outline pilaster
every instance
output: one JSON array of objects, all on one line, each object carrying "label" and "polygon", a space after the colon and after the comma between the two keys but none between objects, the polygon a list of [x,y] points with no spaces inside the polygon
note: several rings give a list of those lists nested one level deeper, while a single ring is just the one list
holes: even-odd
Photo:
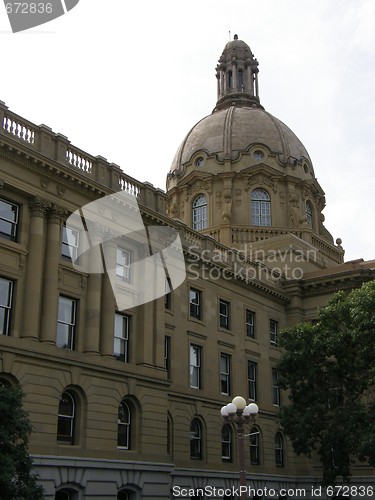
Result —
[{"label": "pilaster", "polygon": [[37,196],[29,200],[30,217],[29,236],[28,253],[25,280],[25,289],[23,319],[23,327],[21,333],[21,337],[39,340],[39,331],[40,323],[43,268],[44,248],[43,250],[45,225],[45,216],[50,204]]},{"label": "pilaster", "polygon": [[62,221],[67,217],[67,211],[57,205],[53,204],[49,210],[48,218],[46,244],[44,274],[44,284],[42,304],[42,310],[41,333],[40,340],[47,343],[55,344],[56,340],[56,334],[58,311],[58,275],[59,263],[61,255],[61,233]]}]

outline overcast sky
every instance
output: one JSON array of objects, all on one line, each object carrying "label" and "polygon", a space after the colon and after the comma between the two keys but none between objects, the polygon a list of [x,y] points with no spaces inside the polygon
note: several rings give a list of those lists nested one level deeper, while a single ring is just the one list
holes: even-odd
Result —
[{"label": "overcast sky", "polygon": [[271,113],[288,125],[302,141],[310,154],[318,180],[326,194],[325,224],[335,239],[340,237],[346,250],[346,260],[375,258],[375,194],[375,0],[369,0],[119,0],[80,0],[79,4],[65,15],[49,23],[27,31],[13,34],[4,9],[0,6],[0,46],[1,54],[0,99],[13,111],[38,125],[42,123],[67,136],[72,144],[95,156],[100,155],[117,164],[129,175],[165,190],[165,179],[176,150],[186,134],[197,121],[211,113],[216,101],[215,66],[231,32],[247,43],[258,60],[261,104]]}]

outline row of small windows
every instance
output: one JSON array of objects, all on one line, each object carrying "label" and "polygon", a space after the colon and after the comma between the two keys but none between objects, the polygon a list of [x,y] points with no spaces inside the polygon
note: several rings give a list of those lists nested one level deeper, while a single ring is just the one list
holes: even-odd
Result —
[{"label": "row of small windows", "polygon": [[[204,308],[202,299],[203,295],[202,291],[192,287],[189,287],[189,316],[194,319],[201,320],[203,319],[203,312]],[[218,323],[220,328],[227,330],[231,330],[231,303],[228,301],[220,298],[218,302]],[[246,309],[245,314],[245,326],[246,336],[250,338],[256,338],[256,316],[255,312],[249,309]],[[270,318],[269,325],[270,344],[277,345],[278,339],[278,322]]]},{"label": "row of small windows", "polygon": [[[195,344],[190,344],[189,367],[190,387],[194,389],[202,389],[203,383],[203,347]],[[226,353],[220,353],[220,391],[222,395],[231,395],[232,389],[232,356]],[[248,361],[247,372],[248,399],[254,402],[258,400],[258,366],[256,362]],[[272,402],[274,406],[280,406],[281,402],[280,393],[280,387],[278,370],[272,367]]]},{"label": "row of small windows", "polygon": [[[271,205],[271,199],[269,193],[261,189],[256,189],[251,192],[250,202],[251,200],[251,225],[256,226],[272,226]],[[201,194],[193,200],[192,207],[192,225],[193,229],[198,231],[208,228],[208,206],[207,197]],[[307,201],[305,207],[306,216],[308,227],[313,228],[313,215],[311,202]]]},{"label": "row of small windows", "polygon": [[[201,460],[203,457],[203,426],[199,418],[194,418],[191,423],[190,432],[190,459]],[[222,426],[221,435],[221,453],[223,462],[234,462],[234,429],[229,423]],[[250,429],[249,435],[250,465],[261,465],[261,433],[260,428],[255,426]],[[281,432],[276,432],[274,440],[275,466],[284,467],[285,460],[284,457],[285,453],[284,438]]]},{"label": "row of small windows", "polygon": [[[57,428],[57,441],[62,443],[71,445],[75,444],[75,438],[76,428],[78,424],[77,419],[77,407],[75,396],[69,391],[64,391],[60,399],[58,411]],[[135,410],[131,408],[127,401],[123,400],[120,404],[118,409],[117,432],[117,447],[120,449],[129,450],[134,448],[132,441],[133,429],[133,425],[132,414]],[[203,458],[203,426],[200,419],[194,418],[191,422],[189,435],[190,443],[190,458],[200,460]],[[222,428],[221,438],[222,448],[222,458],[223,462],[233,462],[233,436],[234,432],[231,425],[225,424]],[[261,461],[261,455],[260,451],[261,447],[260,437],[261,433],[259,427],[254,427],[250,430],[249,439],[251,464],[260,465]],[[284,466],[284,438],[279,431],[275,436],[275,462],[277,466]],[[171,441],[171,427],[170,418],[168,418],[168,440]]]}]

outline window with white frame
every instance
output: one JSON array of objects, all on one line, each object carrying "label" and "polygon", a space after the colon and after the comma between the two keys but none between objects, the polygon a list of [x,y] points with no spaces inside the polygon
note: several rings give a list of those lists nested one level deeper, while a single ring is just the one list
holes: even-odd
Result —
[{"label": "window with white frame", "polygon": [[276,466],[281,467],[285,466],[284,465],[284,442],[283,435],[279,432],[277,432],[275,436],[275,462]]},{"label": "window with white frame", "polygon": [[63,296],[59,296],[58,313],[58,320],[56,342],[56,346],[59,347],[72,350],[74,349],[76,330],[76,319],[77,301]]},{"label": "window with white frame", "polygon": [[201,360],[202,348],[199,346],[191,344],[190,347],[190,388],[201,389]]},{"label": "window with white frame", "polygon": [[221,437],[222,445],[222,461],[225,462],[232,462],[233,458],[232,453],[232,436],[233,438],[232,428],[229,424],[225,424],[222,428],[222,433]]},{"label": "window with white frame", "polygon": [[116,276],[121,279],[127,282],[130,282],[130,272],[131,256],[129,251],[121,248],[116,248]]},{"label": "window with white frame", "polygon": [[193,229],[198,231],[207,228],[208,224],[207,215],[207,199],[205,195],[202,194],[194,199],[192,206],[192,223]]},{"label": "window with white frame", "polygon": [[0,198],[0,237],[13,241],[16,241],[17,237],[17,230],[19,222],[19,206],[6,200]]},{"label": "window with white frame", "polygon": [[57,439],[58,441],[70,444],[74,444],[74,433],[76,410],[76,406],[74,398],[72,394],[68,391],[64,391],[61,396],[59,403],[58,412],[57,435]]},{"label": "window with white frame", "polygon": [[246,317],[245,321],[246,329],[246,333],[247,337],[254,338],[255,338],[255,314],[252,310],[246,309]]},{"label": "window with white frame", "polygon": [[77,260],[79,244],[79,231],[75,229],[64,224],[62,231],[62,247],[61,252],[64,259],[70,260],[74,262]]},{"label": "window with white frame", "polygon": [[270,195],[265,191],[261,189],[254,189],[251,194],[251,224],[257,226],[271,226],[271,206]]},{"label": "window with white frame", "polygon": [[13,290],[13,282],[9,280],[4,278],[0,278],[0,335],[10,335],[10,328],[11,318]]},{"label": "window with white frame", "polygon": [[202,459],[202,426],[200,422],[197,418],[194,418],[191,423],[190,430],[190,459]]},{"label": "window with white frame", "polygon": [[272,369],[272,401],[275,406],[280,406],[280,393],[279,378],[279,374],[277,369],[273,368]]},{"label": "window with white frame", "polygon": [[118,432],[117,447],[125,449],[130,449],[131,443],[131,413],[130,408],[126,401],[122,401],[119,406],[118,413]]},{"label": "window with white frame", "polygon": [[220,327],[226,329],[230,330],[230,303],[222,299],[219,299],[219,323]]},{"label": "window with white frame", "polygon": [[189,311],[190,317],[192,317],[196,319],[201,319],[201,291],[198,290],[190,287],[189,292]]},{"label": "window with white frame", "polygon": [[126,315],[115,313],[114,332],[114,356],[117,360],[122,361],[126,363],[129,361],[129,345],[130,323],[130,317]]},{"label": "window with white frame", "polygon": [[252,361],[248,361],[248,392],[249,400],[252,401],[256,401],[257,399],[257,363],[256,363]]},{"label": "window with white frame", "polygon": [[221,394],[229,395],[230,393],[230,368],[231,356],[227,354],[221,353],[220,358],[220,380]]},{"label": "window with white frame", "polygon": [[270,343],[273,345],[277,345],[278,341],[278,322],[274,320],[271,319],[269,324],[270,326]]},{"label": "window with white frame", "polygon": [[260,463],[260,432],[258,428],[253,426],[250,430],[249,438],[250,446],[250,461],[251,465],[259,465]]}]

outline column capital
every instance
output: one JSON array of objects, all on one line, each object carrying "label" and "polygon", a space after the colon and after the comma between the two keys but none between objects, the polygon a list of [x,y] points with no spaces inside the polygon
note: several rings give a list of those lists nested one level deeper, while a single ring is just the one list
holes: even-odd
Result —
[{"label": "column capital", "polygon": [[68,210],[65,209],[53,203],[52,203],[49,208],[48,213],[48,218],[49,222],[54,223],[60,223],[64,220],[65,220],[68,214]]},{"label": "column capital", "polygon": [[36,196],[29,199],[29,207],[31,216],[42,217],[44,217],[47,211],[51,206],[51,203],[48,202],[39,197]]}]

